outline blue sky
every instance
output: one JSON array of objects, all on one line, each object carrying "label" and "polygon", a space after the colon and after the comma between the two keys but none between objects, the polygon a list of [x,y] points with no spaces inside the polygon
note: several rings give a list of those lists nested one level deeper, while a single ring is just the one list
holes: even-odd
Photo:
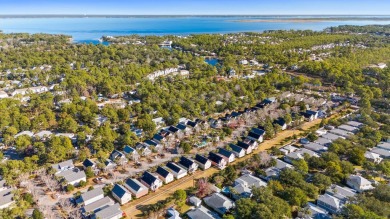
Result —
[{"label": "blue sky", "polygon": [[302,15],[307,14],[311,15],[316,14],[327,14],[350,15],[354,14],[371,15],[390,15],[390,0],[206,0],[105,0],[9,0],[0,0],[0,15],[19,14],[115,14],[138,15],[189,15],[187,14],[200,15],[243,14],[270,15],[281,14],[295,14]]}]

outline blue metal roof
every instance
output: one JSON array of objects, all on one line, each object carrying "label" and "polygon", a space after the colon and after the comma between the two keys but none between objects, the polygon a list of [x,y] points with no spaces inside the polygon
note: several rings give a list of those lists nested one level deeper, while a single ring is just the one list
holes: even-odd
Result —
[{"label": "blue metal roof", "polygon": [[259,135],[262,135],[266,132],[262,129],[257,128],[253,128],[252,127],[251,132],[255,133]]},{"label": "blue metal roof", "polygon": [[205,157],[197,154],[195,158],[195,160],[202,164],[206,164],[206,163],[208,160],[209,159]]},{"label": "blue metal roof", "polygon": [[126,145],[123,150],[125,153],[129,154],[135,151],[136,150],[128,145]]},{"label": "blue metal roof", "polygon": [[85,161],[84,159],[83,166],[88,167],[90,167],[94,165],[94,162],[89,159],[86,159]]},{"label": "blue metal roof", "polygon": [[177,173],[180,172],[181,168],[177,166],[177,165],[172,162],[168,162],[166,166],[173,171]]},{"label": "blue metal roof", "polygon": [[130,178],[128,178],[125,182],[126,186],[127,185],[131,188],[136,191],[139,191],[141,187],[137,182]]},{"label": "blue metal roof", "polygon": [[125,188],[122,186],[118,184],[115,184],[112,190],[112,192],[118,196],[119,197],[123,197],[126,193],[127,192]]},{"label": "blue metal roof", "polygon": [[245,150],[243,148],[238,146],[234,144],[229,144],[229,145],[232,150],[233,151],[239,153],[243,150]]},{"label": "blue metal roof", "polygon": [[224,160],[222,159],[224,158],[219,155],[212,152],[210,152],[209,155],[208,159],[209,159],[214,162],[217,163],[218,163],[222,160]]},{"label": "blue metal roof", "polygon": [[251,146],[249,144],[239,141],[237,142],[237,146],[241,147],[245,149],[247,149]]},{"label": "blue metal roof", "polygon": [[193,161],[183,156],[180,158],[180,160],[179,164],[180,164],[185,167],[188,168],[194,163]]},{"label": "blue metal roof", "polygon": [[157,173],[163,177],[166,178],[170,173],[170,172],[163,168],[159,166],[156,171],[156,173]]},{"label": "blue metal roof", "polygon": [[232,152],[227,150],[223,148],[219,148],[218,153],[226,157],[230,157],[233,153]]},{"label": "blue metal roof", "polygon": [[150,173],[146,171],[146,173],[145,171],[141,179],[146,183],[149,185],[151,185],[158,179]]}]

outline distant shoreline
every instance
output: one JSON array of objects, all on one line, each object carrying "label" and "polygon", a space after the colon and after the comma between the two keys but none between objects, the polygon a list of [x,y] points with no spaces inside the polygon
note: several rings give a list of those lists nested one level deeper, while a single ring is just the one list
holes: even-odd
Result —
[{"label": "distant shoreline", "polygon": [[386,18],[374,17],[349,17],[351,18],[345,17],[336,17],[332,18],[302,18],[282,19],[254,19],[234,20],[230,22],[254,23],[281,23],[285,22],[302,23],[318,22],[335,21],[390,21],[390,17]]}]

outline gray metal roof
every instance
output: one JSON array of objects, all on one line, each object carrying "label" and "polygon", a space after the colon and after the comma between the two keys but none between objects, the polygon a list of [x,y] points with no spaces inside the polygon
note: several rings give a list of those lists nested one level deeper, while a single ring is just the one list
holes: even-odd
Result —
[{"label": "gray metal roof", "polygon": [[102,189],[100,188],[96,188],[92,190],[85,193],[81,195],[81,197],[84,202],[94,198],[98,196],[104,195],[104,193]]},{"label": "gray metal roof", "polygon": [[116,216],[124,214],[123,213],[121,209],[120,210],[120,205],[117,203],[109,207],[105,208],[102,210],[97,212],[94,216],[94,218],[99,219],[111,219]]},{"label": "gray metal roof", "polygon": [[98,209],[101,209],[107,206],[114,205],[115,203],[112,199],[107,196],[103,198],[89,204],[83,207],[85,208],[81,209],[85,212],[92,212]]}]

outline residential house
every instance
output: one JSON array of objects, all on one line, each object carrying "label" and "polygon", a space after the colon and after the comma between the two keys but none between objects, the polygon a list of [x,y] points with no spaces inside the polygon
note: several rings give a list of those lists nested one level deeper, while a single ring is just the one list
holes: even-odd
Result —
[{"label": "residential house", "polygon": [[288,163],[293,163],[294,160],[303,159],[304,159],[304,155],[306,154],[310,157],[321,157],[318,154],[313,151],[303,148],[288,154],[285,156],[284,157],[284,161],[286,161]]},{"label": "residential house", "polygon": [[174,134],[180,131],[179,129],[173,126],[171,126],[166,130],[169,132],[173,134]]},{"label": "residential house", "polygon": [[315,143],[311,142],[307,144],[306,144],[303,145],[305,149],[306,147],[306,149],[314,151],[318,153],[326,152],[328,149],[328,148],[320,144]]},{"label": "residential house", "polygon": [[342,187],[335,184],[332,184],[326,191],[325,193],[335,197],[342,201],[343,204],[347,203],[349,200],[351,198],[357,195],[356,191],[346,187]]},{"label": "residential house", "polygon": [[263,136],[260,135],[253,132],[249,132],[247,138],[248,138],[255,141],[260,142],[264,141],[263,140]]},{"label": "residential house", "polygon": [[253,148],[249,144],[239,141],[238,141],[236,145],[239,147],[243,148],[245,150],[245,154],[249,154],[252,153]]},{"label": "residential house", "polygon": [[179,166],[172,162],[168,162],[166,166],[172,173],[175,177],[177,179],[179,179],[187,175],[187,171]]},{"label": "residential house", "polygon": [[287,124],[285,120],[283,119],[285,118],[279,118],[275,120],[274,119],[274,124],[276,124],[280,126],[281,128],[281,130],[286,130],[287,128]]},{"label": "residential house", "polygon": [[348,121],[346,124],[350,126],[356,127],[357,128],[361,128],[364,124],[359,122],[353,121]]},{"label": "residential house", "polygon": [[181,214],[172,207],[170,208],[168,208],[166,213],[167,219],[181,219],[180,215]]},{"label": "residential house", "polygon": [[207,158],[201,155],[197,154],[195,157],[195,162],[197,162],[200,168],[204,170],[209,169],[211,166],[211,161]]},{"label": "residential house", "polygon": [[51,166],[54,171],[55,171],[55,175],[56,175],[61,172],[64,171],[69,170],[74,168],[74,165],[72,160],[67,160],[60,163],[56,164],[54,164]]},{"label": "residential house", "polygon": [[325,195],[320,195],[317,200],[317,205],[322,208],[328,211],[333,214],[335,214],[339,213],[343,206],[342,201],[337,198],[328,194],[323,194]]},{"label": "residential house", "polygon": [[191,210],[186,213],[189,219],[221,219],[218,215],[218,214],[202,206],[199,207]]},{"label": "residential house", "polygon": [[132,199],[131,196],[130,192],[121,185],[117,184],[116,183],[111,191],[113,198],[118,201],[121,205],[128,203]]},{"label": "residential house", "polygon": [[192,173],[196,171],[198,167],[198,164],[193,160],[183,156],[180,159],[180,160],[178,164],[185,169],[190,173]]},{"label": "residential house", "polygon": [[374,147],[371,151],[372,152],[378,154],[383,158],[390,158],[390,150],[383,149],[378,147]]},{"label": "residential house", "polygon": [[156,143],[157,142],[161,143],[165,141],[165,137],[159,134],[155,134],[153,137],[153,139]]},{"label": "residential house", "polygon": [[81,202],[82,203],[85,205],[88,205],[99,200],[104,198],[104,193],[102,189],[103,188],[95,188],[95,189],[88,191],[80,196]]},{"label": "residential house", "polygon": [[380,142],[376,147],[387,150],[390,150],[390,143],[388,142]]},{"label": "residential house", "polygon": [[139,150],[140,150],[142,156],[147,156],[151,154],[152,152],[148,145],[147,145],[143,143],[137,143],[136,145],[136,149]]},{"label": "residential house", "polygon": [[78,186],[81,181],[87,182],[86,181],[86,176],[84,171],[80,171],[79,169],[76,168],[72,169],[71,169],[63,171],[55,175],[62,178],[68,185]]},{"label": "residential house", "polygon": [[111,170],[113,169],[118,165],[111,160],[110,159],[106,159],[104,163],[105,165],[105,170]]},{"label": "residential house", "polygon": [[34,138],[37,139],[41,140],[45,140],[51,136],[52,135],[54,134],[50,131],[44,130],[42,131],[41,131],[37,133],[34,134]]},{"label": "residential house", "polygon": [[156,172],[161,180],[163,181],[163,183],[167,184],[173,181],[174,179],[174,175],[172,173],[165,169],[159,166],[156,171]]},{"label": "residential house", "polygon": [[242,148],[234,144],[229,144],[229,148],[230,147],[232,152],[233,152],[235,156],[239,158],[244,157],[246,153],[244,148]]},{"label": "residential house", "polygon": [[188,199],[189,203],[190,203],[196,207],[200,207],[202,203],[202,200],[195,196],[192,196]]},{"label": "residential house", "polygon": [[213,193],[213,194],[209,196],[204,198],[204,202],[212,209],[221,215],[223,215],[225,214],[231,209],[235,206],[233,201],[231,200],[219,193]]},{"label": "residential house", "polygon": [[198,125],[198,123],[196,122],[194,122],[190,120],[186,122],[188,123],[186,124],[188,128],[189,127],[193,129],[195,129]]},{"label": "residential house", "polygon": [[157,150],[163,149],[163,146],[159,143],[155,141],[151,140],[145,140],[144,143],[150,147],[151,146],[153,147]]},{"label": "residential house", "polygon": [[191,129],[189,128],[184,124],[180,123],[177,125],[176,126],[177,130],[178,129],[183,133],[185,133],[189,131]]},{"label": "residential house", "polygon": [[26,135],[30,137],[33,137],[34,133],[30,131],[24,131],[20,132],[15,135],[14,136],[15,139],[19,137],[19,136]]},{"label": "residential house", "polygon": [[346,131],[341,129],[336,128],[336,129],[329,130],[330,133],[341,136],[345,138],[349,137],[350,136],[354,134],[351,132]]},{"label": "residential house", "polygon": [[140,182],[136,179],[134,179],[128,178],[124,183],[124,187],[126,187],[131,193],[135,198],[139,198],[143,196],[148,194],[148,188],[145,186]]},{"label": "residential house", "polygon": [[326,147],[329,147],[332,142],[331,140],[321,137],[318,138],[318,139],[313,142],[321,145],[322,145]]},{"label": "residential house", "polygon": [[119,205],[120,204],[114,204],[99,211],[93,215],[91,219],[119,219],[123,218],[124,214]]},{"label": "residential house", "polygon": [[[246,137],[243,141],[243,143],[250,145],[252,148],[252,150],[256,150],[258,147],[258,142],[254,140],[247,138]],[[236,145],[240,146],[239,144]]]},{"label": "residential house", "polygon": [[255,133],[255,134],[260,136],[260,137],[257,141],[261,143],[262,141],[263,143],[265,132],[265,130],[258,128],[252,128],[250,132]]},{"label": "residential house", "polygon": [[305,121],[309,121],[309,122],[314,120],[315,118],[316,117],[312,114],[305,112],[300,112],[300,116],[301,115],[304,117]]},{"label": "residential house", "polygon": [[308,110],[306,110],[306,113],[314,116],[313,117],[314,120],[318,118],[318,111]]},{"label": "residential house", "polygon": [[290,153],[292,153],[298,150],[298,148],[291,145],[288,145],[283,147],[279,150],[285,155],[286,155]]},{"label": "residential house", "polygon": [[235,156],[233,152],[225,149],[223,148],[219,148],[218,150],[218,154],[219,154],[227,159],[228,163],[230,163],[234,161],[235,160]]},{"label": "residential house", "polygon": [[349,132],[356,134],[357,133],[359,129],[353,126],[345,125],[342,125],[338,126],[338,128],[339,129]]},{"label": "residential house", "polygon": [[325,134],[320,137],[327,139],[331,141],[334,141],[341,138],[341,139],[345,139],[345,137],[338,135],[333,134],[328,132],[328,133]]},{"label": "residential house", "polygon": [[234,185],[236,185],[240,184],[245,186],[249,188],[255,187],[256,188],[263,187],[267,186],[267,183],[256,177],[250,174],[246,174],[238,178],[234,181]]},{"label": "residential house", "polygon": [[131,147],[128,145],[126,145],[123,150],[123,153],[127,156],[139,155],[138,154],[138,153],[136,149],[132,147]]},{"label": "residential house", "polygon": [[212,118],[211,117],[208,121],[208,122],[210,125],[210,127],[215,128],[221,128],[222,126],[222,122],[220,120],[216,120]]},{"label": "residential house", "polygon": [[89,204],[84,206],[81,210],[82,214],[84,218],[88,218],[89,215],[99,211],[106,208],[106,207],[114,205],[115,203],[112,199],[107,196],[103,198]]},{"label": "residential house", "polygon": [[381,158],[379,154],[369,151],[366,151],[364,155],[364,156],[366,159],[375,163],[378,164],[384,159],[382,158]]},{"label": "residential house", "polygon": [[212,162],[211,163],[220,169],[224,169],[226,167],[227,163],[227,159],[226,159],[222,156],[212,152],[210,152],[209,155],[208,159]]},{"label": "residential house", "polygon": [[294,167],[292,165],[281,160],[276,158],[277,157],[272,157],[275,159],[276,163],[275,167],[281,170],[288,168],[289,169],[293,169]]},{"label": "residential house", "polygon": [[372,183],[365,178],[361,176],[357,175],[351,175],[347,178],[347,182],[346,184],[353,189],[359,192],[363,192],[364,191],[373,189]]},{"label": "residential house", "polygon": [[86,159],[83,161],[83,165],[84,169],[85,169],[89,167],[91,167],[93,169],[97,168],[96,167],[96,163],[92,160],[90,159]]},{"label": "residential house", "polygon": [[125,155],[121,152],[117,150],[114,150],[110,155],[109,157],[112,161],[122,163],[127,163],[128,161],[128,160]]},{"label": "residential house", "polygon": [[157,177],[147,171],[145,171],[142,176],[141,179],[141,183],[142,183],[151,190],[154,191],[155,191],[163,185],[162,181]]},{"label": "residential house", "polygon": [[331,219],[331,216],[330,216],[328,211],[312,203],[308,202],[306,206],[304,207],[302,211],[298,212],[298,218],[301,219]]}]

